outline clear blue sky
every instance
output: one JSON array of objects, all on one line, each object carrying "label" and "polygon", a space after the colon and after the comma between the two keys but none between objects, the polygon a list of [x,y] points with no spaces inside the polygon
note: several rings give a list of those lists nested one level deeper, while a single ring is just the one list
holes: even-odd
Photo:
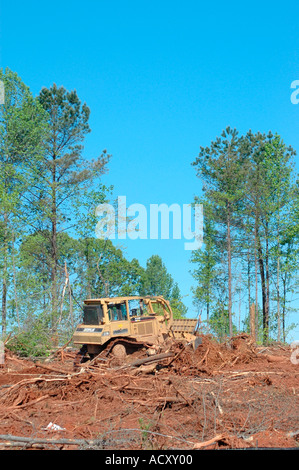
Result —
[{"label": "clear blue sky", "polygon": [[[15,0],[11,2],[0,0],[0,25],[1,29],[0,46],[1,67],[8,67],[18,73],[36,96],[43,86],[48,87],[55,83],[69,89],[76,89],[81,100],[86,102],[91,110],[91,133],[86,140],[85,157],[96,157],[104,148],[113,155],[104,183],[115,185],[115,195],[126,195],[128,204],[171,203],[183,204],[191,202],[195,194],[200,194],[201,185],[191,165],[198,153],[200,145],[207,145],[227,126],[235,127],[242,133],[248,130],[278,132],[286,142],[299,150],[299,105],[291,104],[291,82],[299,79],[299,3],[295,1],[277,3],[268,1],[235,2],[163,1],[135,1],[69,0],[45,2]],[[161,255],[170,273],[179,284],[186,303],[193,314],[190,290],[190,252],[184,250],[182,241],[140,241],[127,243],[128,258],[137,257],[143,266],[151,254]]]}]

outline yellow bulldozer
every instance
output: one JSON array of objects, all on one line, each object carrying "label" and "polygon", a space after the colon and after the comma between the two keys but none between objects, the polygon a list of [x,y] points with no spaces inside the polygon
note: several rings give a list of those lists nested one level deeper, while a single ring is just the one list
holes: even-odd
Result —
[{"label": "yellow bulldozer", "polygon": [[121,297],[90,299],[85,300],[83,306],[83,322],[77,326],[73,336],[73,344],[81,346],[77,359],[77,363],[100,356],[112,356],[122,359],[139,348],[145,350],[147,355],[157,355],[166,349],[168,344],[174,341],[179,341],[185,344],[190,344],[195,350],[202,340],[198,334],[198,319],[174,319],[170,303],[161,296],[129,296]]}]

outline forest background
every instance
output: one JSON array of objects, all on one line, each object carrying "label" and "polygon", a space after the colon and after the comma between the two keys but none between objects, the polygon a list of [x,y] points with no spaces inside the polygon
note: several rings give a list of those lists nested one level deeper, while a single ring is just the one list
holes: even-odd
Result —
[{"label": "forest background", "polygon": [[[141,6],[134,2],[125,8],[119,1],[116,8],[93,2],[83,10],[68,2],[50,9],[20,2],[14,7],[1,3],[1,61],[3,65],[1,79],[5,86],[5,104],[1,106],[1,324],[4,337],[14,328],[23,331],[47,331],[48,338],[59,328],[64,340],[80,315],[80,303],[85,296],[104,293],[160,292],[170,299],[177,315],[199,316],[218,336],[248,329],[250,305],[254,304],[260,341],[298,339],[297,304],[297,189],[298,107],[296,103],[296,57],[298,46],[296,15],[267,9],[266,5],[253,6],[245,15],[233,6],[201,7],[192,1],[183,8],[181,4]],[[94,239],[94,206],[104,201],[113,201],[119,195],[127,195],[128,204],[203,202],[205,227],[203,248],[194,254],[184,250],[182,240],[134,240],[114,244]],[[98,18],[107,24],[105,34],[98,36]],[[65,286],[68,274],[71,281],[73,296]],[[160,279],[158,287],[151,282]],[[293,2],[292,12],[299,7]]]}]

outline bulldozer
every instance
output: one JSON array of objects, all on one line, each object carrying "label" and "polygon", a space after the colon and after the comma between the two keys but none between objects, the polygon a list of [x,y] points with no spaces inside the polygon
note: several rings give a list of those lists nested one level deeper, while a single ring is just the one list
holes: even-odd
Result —
[{"label": "bulldozer", "polygon": [[73,335],[73,344],[81,346],[76,359],[77,364],[100,356],[104,357],[111,356],[123,360],[138,349],[143,349],[148,356],[153,356],[167,349],[167,345],[174,341],[179,341],[186,345],[191,345],[195,350],[202,341],[198,333],[198,319],[174,319],[172,310],[169,302],[161,296],[128,296],[126,297],[111,297],[85,300],[83,306],[83,321],[77,327]]}]

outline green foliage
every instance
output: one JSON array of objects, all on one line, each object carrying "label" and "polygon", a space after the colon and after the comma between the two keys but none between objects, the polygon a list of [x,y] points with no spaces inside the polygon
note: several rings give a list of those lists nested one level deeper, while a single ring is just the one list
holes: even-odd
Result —
[{"label": "green foliage", "polygon": [[[213,310],[210,319],[209,326],[212,332],[220,341],[225,339],[225,338],[230,336],[229,315],[228,309],[219,301]],[[237,328],[233,324],[233,334],[237,333]]]},{"label": "green foliage", "polygon": [[28,230],[29,217],[24,208],[25,202],[33,188],[37,169],[39,169],[44,149],[44,140],[47,129],[45,113],[37,100],[33,98],[28,88],[21,80],[17,74],[7,68],[4,70],[0,68],[0,80],[4,83],[5,93],[5,102],[0,107],[0,228],[2,242],[0,248],[0,266],[2,282],[2,334],[6,333],[8,291],[12,275],[15,269],[14,260],[16,232]]},{"label": "green foliage", "polygon": [[24,323],[22,332],[15,331],[17,332],[7,344],[8,349],[21,356],[26,357],[44,357],[48,355],[52,347],[52,342],[49,336],[49,330],[43,322],[41,318],[33,319],[31,317],[30,321],[27,317],[27,319]]},{"label": "green foliage", "polygon": [[179,287],[177,283],[175,283],[171,293],[171,295],[169,299],[174,318],[177,319],[182,318],[186,316],[188,310],[184,303],[183,302]]},{"label": "green foliage", "polygon": [[220,258],[219,253],[219,247],[217,243],[217,232],[215,227],[215,223],[213,219],[212,207],[208,202],[202,201],[204,208],[204,232],[203,234],[204,244],[203,248],[192,252],[190,262],[197,267],[193,269],[192,274],[196,282],[196,286],[193,291],[195,302],[197,304],[206,306],[207,320],[209,323],[209,312],[215,302],[216,294],[216,290],[218,286],[219,266],[219,262]]},{"label": "green foliage", "polygon": [[187,313],[187,309],[182,300],[179,288],[177,282],[176,284],[168,271],[160,256],[156,255],[152,255],[147,261],[145,270],[142,274],[140,292],[142,295],[161,296],[170,301],[170,304],[173,310],[174,316],[176,318],[184,317]]},{"label": "green foliage", "polygon": [[[227,308],[230,321],[230,336],[233,332],[232,317],[234,290],[241,294],[248,293],[248,312],[251,305],[254,291],[255,303],[262,302],[262,325],[258,328],[263,331],[263,341],[267,343],[271,332],[280,338],[282,332],[285,338],[285,319],[287,311],[287,296],[291,291],[291,274],[296,270],[298,251],[298,239],[296,235],[299,220],[295,217],[299,191],[294,183],[294,170],[292,158],[296,153],[292,148],[286,146],[279,135],[255,133],[250,132],[240,137],[237,132],[227,128],[209,147],[201,148],[199,155],[193,164],[197,170],[197,175],[203,179],[205,223],[204,232],[204,249],[192,254],[191,261],[196,266],[193,275],[197,283],[194,289],[195,302],[206,306],[208,318],[210,307],[214,308],[213,319],[220,313],[219,308],[215,309],[216,303],[227,299]],[[270,312],[276,310],[276,319]],[[227,269],[223,269],[226,263]]]},{"label": "green foliage", "polygon": [[64,270],[58,238],[61,233],[70,229],[74,220],[72,213],[80,194],[85,194],[95,181],[106,171],[106,167],[109,157],[105,150],[97,159],[89,160],[83,157],[83,142],[86,136],[90,132],[89,123],[90,110],[85,103],[82,105],[75,90],[70,92],[63,87],[58,87],[54,84],[50,89],[42,88],[38,98],[40,104],[47,116],[47,134],[44,140],[45,149],[42,162],[35,185],[35,189],[28,200],[28,210],[32,215],[32,225],[36,233],[48,234],[45,239],[44,262],[50,276],[51,327],[53,332],[61,318],[61,309],[59,303],[61,270]]},{"label": "green foliage", "polygon": [[[0,260],[2,333],[5,337],[7,323],[17,334],[11,347],[23,354],[38,355],[46,353],[52,343],[52,336],[68,340],[81,313],[81,304],[86,297],[140,295],[160,295],[169,300],[176,318],[184,317],[187,313],[179,287],[158,255],[150,256],[144,269],[137,259],[128,260],[125,251],[108,240],[100,240],[95,237],[96,207],[105,202],[111,202],[113,187],[107,188],[101,182],[101,176],[106,172],[110,157],[105,149],[92,159],[84,157],[84,140],[91,131],[89,125],[90,111],[87,105],[81,102],[76,92],[54,85],[48,89],[43,88],[36,99],[17,74],[8,69],[0,69],[0,78],[5,88],[5,103],[0,106]],[[204,204],[204,248],[191,253],[192,274],[196,283],[193,292],[196,305],[205,307],[210,327],[215,334],[221,336],[237,332],[233,320],[236,292],[246,299],[247,314],[253,299],[258,305],[258,339],[266,342],[274,335],[285,340],[287,332],[286,317],[291,310],[290,301],[291,295],[298,292],[299,218],[299,185],[292,159],[296,152],[286,145],[278,134],[247,133],[241,137],[235,129],[227,128],[207,147],[202,147],[193,165],[203,183],[203,196],[198,200]],[[248,315],[243,324],[248,330]]]},{"label": "green foliage", "polygon": [[154,448],[151,437],[151,431],[153,428],[154,424],[152,421],[148,420],[146,423],[144,418],[139,418],[139,424],[141,431],[142,429],[141,438],[141,448],[144,450],[154,450]]},{"label": "green foliage", "polygon": [[[244,180],[248,166],[247,155],[242,149],[242,140],[239,136],[237,130],[227,127],[217,139],[211,142],[210,147],[201,147],[199,154],[193,164],[197,171],[197,176],[204,179],[204,186],[203,188],[206,199],[212,207],[215,222],[218,224],[218,231],[223,240],[227,255],[228,289],[228,305],[230,333],[232,336],[232,258],[234,241],[232,231],[236,224],[236,214],[241,204],[244,197]],[[224,233],[220,233],[223,226]]]},{"label": "green foliage", "polygon": [[77,241],[78,258],[77,273],[78,278],[75,284],[79,287],[90,297],[96,296],[98,297],[128,295],[137,295],[140,290],[142,271],[143,271],[136,259],[130,261],[126,259],[121,249],[114,246],[110,240],[103,240],[91,238],[84,238]]},{"label": "green foliage", "polygon": [[161,295],[165,298],[169,299],[173,285],[173,280],[162,260],[160,256],[154,255],[147,260],[144,279],[142,289],[144,295],[155,295],[153,296]]}]

